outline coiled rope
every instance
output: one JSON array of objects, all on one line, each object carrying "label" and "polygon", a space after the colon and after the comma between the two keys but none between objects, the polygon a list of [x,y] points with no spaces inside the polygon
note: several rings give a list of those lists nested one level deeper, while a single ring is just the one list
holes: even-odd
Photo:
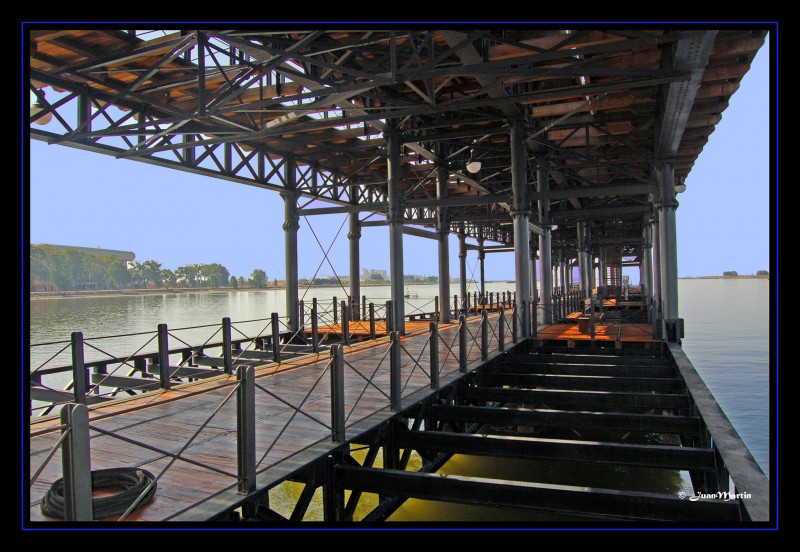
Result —
[{"label": "coiled rope", "polygon": [[[157,486],[153,474],[145,470],[137,468],[112,468],[92,471],[92,491],[123,489],[119,492],[109,496],[93,497],[93,519],[97,520],[124,513],[127,509],[145,490],[153,482],[146,496],[137,504],[137,509],[152,500],[155,494]],[[63,478],[54,482],[41,501],[41,511],[48,516],[64,519],[64,483]]]}]

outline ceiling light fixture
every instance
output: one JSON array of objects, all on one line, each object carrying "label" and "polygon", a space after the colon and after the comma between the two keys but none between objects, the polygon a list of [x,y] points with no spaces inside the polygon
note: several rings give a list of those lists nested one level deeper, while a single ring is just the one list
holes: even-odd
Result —
[{"label": "ceiling light fixture", "polygon": [[466,166],[467,171],[473,174],[477,173],[481,170],[482,163],[474,158],[474,149],[470,149],[470,156]]}]

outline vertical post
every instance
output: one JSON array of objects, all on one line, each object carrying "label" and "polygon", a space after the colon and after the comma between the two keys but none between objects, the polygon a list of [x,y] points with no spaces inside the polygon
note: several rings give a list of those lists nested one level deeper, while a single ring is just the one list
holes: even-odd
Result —
[{"label": "vertical post", "polygon": [[281,193],[284,200],[284,210],[285,220],[283,226],[285,233],[285,258],[286,280],[285,288],[286,300],[286,311],[288,318],[288,326],[292,334],[298,330],[297,310],[298,294],[298,258],[297,237],[299,226],[297,202],[298,195],[296,183],[296,163],[293,155],[289,154],[284,157],[284,175],[285,189]]},{"label": "vertical post", "polygon": [[489,331],[488,318],[488,313],[485,309],[482,311],[481,328],[481,342],[480,346],[481,350],[481,358],[485,360],[488,356],[488,335]]},{"label": "vertical post", "polygon": [[489,292],[489,308],[490,312],[494,310],[494,294],[493,292]]},{"label": "vertical post", "polygon": [[280,363],[281,354],[280,349],[280,328],[279,317],[278,313],[273,312],[275,313],[271,313],[272,338],[273,354],[274,362]]},{"label": "vertical post", "polygon": [[653,250],[653,302],[651,310],[651,324],[653,325],[654,335],[660,335],[658,329],[661,317],[661,272],[660,268],[662,255],[661,254],[660,231],[657,219],[653,219],[651,223]]},{"label": "vertical post", "polygon": [[530,322],[531,330],[531,336],[535,336],[537,334],[538,326],[538,300],[539,294],[537,282],[536,260],[537,254],[534,244],[536,240],[532,240],[530,245],[531,271],[531,295],[530,304],[531,318]]},{"label": "vertical post", "polygon": [[88,410],[85,404],[79,404],[67,403],[61,408],[60,415],[62,427],[61,433],[69,432],[62,443],[62,473],[64,485],[64,512],[66,521],[93,521],[92,485]]},{"label": "vertical post", "polygon": [[84,355],[83,336],[82,332],[72,332],[71,337],[71,352],[72,362],[73,390],[76,403],[86,404],[86,396],[88,387],[87,382],[87,373],[84,362]]},{"label": "vertical post", "polygon": [[[661,203],[659,207],[659,215],[661,250],[661,261],[662,311],[664,320],[671,325],[675,325],[678,318],[678,279],[676,225],[676,210],[679,204],[675,198],[674,167],[673,163],[669,162],[663,165],[660,172]],[[671,332],[663,338],[675,341],[681,337],[677,332]]]},{"label": "vertical post", "polygon": [[437,321],[441,320],[442,316],[440,309],[439,299],[438,295],[434,297],[434,317]]},{"label": "vertical post", "polygon": [[595,338],[595,308],[594,297],[590,295],[589,298],[589,315],[590,313],[589,324],[590,336],[593,341]]},{"label": "vertical post", "polygon": [[304,301],[300,300],[298,303],[298,317],[299,322],[298,330],[304,330],[305,326],[305,308]]},{"label": "vertical post", "polygon": [[[437,212],[438,252],[438,296],[442,302],[437,309],[438,320],[443,323],[451,322],[449,300],[450,295],[449,248],[449,236],[450,226],[448,212],[448,208],[444,206],[439,206]],[[445,166],[441,165],[437,168],[437,198],[442,199],[447,198],[449,173]],[[439,142],[439,158],[447,157]]]},{"label": "vertical post", "polygon": [[518,315],[516,302],[512,307],[512,342],[517,344],[518,338],[518,322],[517,315]]},{"label": "vertical post", "polygon": [[456,296],[455,294],[453,297],[453,306],[454,304],[453,317],[457,318],[459,311],[460,307],[457,294]]},{"label": "vertical post", "polygon": [[342,300],[341,304],[342,320],[341,328],[342,340],[345,345],[350,345],[349,326],[349,310],[345,300]]},{"label": "vertical post", "polygon": [[390,333],[391,346],[390,344],[390,394],[391,410],[396,412],[401,410],[401,361],[400,334],[397,330]]},{"label": "vertical post", "polygon": [[[349,231],[347,236],[349,240],[350,268],[350,295],[353,305],[352,304],[351,320],[359,320],[359,298],[361,294],[360,287],[360,251],[361,225],[358,212],[349,213]],[[352,203],[357,203],[358,193],[358,188],[355,184],[350,187],[350,195]]]},{"label": "vertical post", "polygon": [[499,308],[498,331],[498,347],[500,352],[503,352],[505,349],[505,308],[502,304]]},{"label": "vertical post", "polygon": [[370,339],[375,339],[375,312],[374,303],[370,302],[369,305],[369,325]]},{"label": "vertical post", "polygon": [[385,310],[386,316],[386,329],[387,333],[391,332],[395,330],[394,321],[393,303],[391,300],[386,302]]},{"label": "vertical post", "polygon": [[170,374],[169,357],[167,324],[162,323],[158,325],[158,359],[159,369],[160,387],[163,389],[170,389]]},{"label": "vertical post", "polygon": [[336,324],[339,322],[338,307],[338,300],[336,296],[333,296],[332,301],[333,319],[333,323]]},{"label": "vertical post", "polygon": [[237,378],[239,386],[237,393],[237,455],[238,479],[237,494],[248,495],[256,490],[255,401],[255,393],[254,370],[253,366],[238,366],[237,371]]},{"label": "vertical post", "polygon": [[311,328],[312,348],[313,352],[318,353],[319,351],[319,341],[318,318],[317,309],[315,305],[311,311]]},{"label": "vertical post", "polygon": [[227,374],[232,374],[232,368],[233,364],[232,359],[231,330],[231,321],[229,317],[224,317],[222,320],[223,355],[224,372]]},{"label": "vertical post", "polygon": [[466,238],[464,224],[460,222],[458,235],[459,243],[459,290],[461,310],[466,313],[468,309],[467,278],[466,257],[467,259]]},{"label": "vertical post", "polygon": [[479,229],[478,249],[479,271],[480,280],[479,295],[481,298],[481,304],[485,303],[486,294],[485,281],[485,252],[484,245],[483,230]]},{"label": "vertical post", "polygon": [[439,374],[440,370],[439,359],[439,343],[438,324],[435,322],[431,322],[429,327],[430,329],[429,340],[430,362],[429,366],[430,370],[431,388],[434,389],[439,389]]},{"label": "vertical post", "polygon": [[343,443],[345,440],[345,413],[344,390],[344,362],[343,349],[342,345],[332,345],[330,350],[331,360],[331,413],[332,441],[336,443]]},{"label": "vertical post", "polygon": [[391,298],[395,312],[395,323],[394,328],[402,334],[405,334],[404,305],[404,292],[403,243],[403,217],[401,159],[399,133],[394,127],[384,132],[387,140],[388,196],[388,206],[387,219],[389,224],[390,252],[390,278]]},{"label": "vertical post", "polygon": [[367,317],[367,303],[366,296],[362,294],[361,307],[361,320],[365,320]]},{"label": "vertical post", "polygon": [[544,232],[539,238],[539,248],[541,275],[541,301],[543,309],[543,324],[552,324],[552,290],[553,286],[552,278],[551,243],[550,209],[548,196],[549,190],[549,172],[548,161],[545,157],[539,162],[537,177],[537,185],[540,196],[538,203],[538,210],[540,222]]},{"label": "vertical post", "polygon": [[468,352],[467,345],[467,337],[466,316],[462,314],[459,317],[459,326],[458,330],[459,344],[459,368],[462,373],[466,373],[468,361],[467,356]]},{"label": "vertical post", "polygon": [[[530,201],[527,194],[529,188],[527,170],[528,159],[525,153],[525,126],[522,119],[516,119],[511,123],[511,188],[514,198],[513,206],[511,213],[514,223],[514,261],[517,290],[517,301],[529,302],[531,298],[530,253],[530,230],[528,223],[530,216]],[[522,338],[530,336],[530,322],[528,318],[529,314],[527,309],[523,309],[521,318],[522,326]]]}]

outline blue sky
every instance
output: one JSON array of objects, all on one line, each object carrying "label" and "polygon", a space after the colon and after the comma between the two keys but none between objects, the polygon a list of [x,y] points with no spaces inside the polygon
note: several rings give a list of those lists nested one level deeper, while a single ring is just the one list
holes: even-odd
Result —
[{"label": "blue sky", "polygon": [[[256,267],[265,270],[270,278],[284,277],[283,203],[278,193],[249,186],[30,140],[30,195],[29,218],[31,243],[54,243],[134,251],[138,261],[153,259],[170,269],[189,263],[222,263],[234,276],[249,276]],[[769,267],[770,252],[769,229],[770,86],[768,37],[686,180],[687,190],[677,198],[679,276],[717,275],[728,269],[747,275]],[[329,254],[334,269],[324,262],[319,275],[348,274],[347,225],[344,214],[302,218],[299,236],[299,276],[311,277],[324,258],[310,227],[326,250],[344,221],[343,227]],[[406,235],[404,242],[405,273],[429,275],[437,272],[435,241]],[[361,243],[361,267],[389,269],[387,227],[363,228]],[[487,254],[486,279],[514,278],[513,253]],[[457,240],[451,235],[451,276],[458,276]],[[477,263],[474,251],[468,256],[469,271]],[[627,272],[638,283],[638,271]]]}]

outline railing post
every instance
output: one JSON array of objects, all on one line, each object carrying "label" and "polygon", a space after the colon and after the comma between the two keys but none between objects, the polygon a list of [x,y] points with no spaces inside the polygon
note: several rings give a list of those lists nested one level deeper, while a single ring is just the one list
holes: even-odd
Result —
[{"label": "railing post", "polygon": [[281,354],[280,351],[280,328],[279,317],[278,313],[274,312],[271,315],[272,336],[273,356],[274,362],[280,363]]},{"label": "railing post", "polygon": [[393,330],[390,334],[391,343],[390,348],[390,393],[391,409],[396,412],[401,410],[401,362],[400,353],[401,353],[399,332]]},{"label": "railing post", "polygon": [[489,292],[489,310],[492,311],[494,307],[494,292]]},{"label": "railing post", "polygon": [[518,310],[516,305],[514,302],[512,309],[512,342],[517,344],[518,338]]},{"label": "railing post", "polygon": [[304,302],[302,299],[298,301],[298,330],[304,330],[305,326],[305,315]]},{"label": "railing post", "polygon": [[394,326],[393,307],[391,300],[386,302],[385,310],[386,312],[386,329],[387,333],[394,331],[395,324]]},{"label": "railing post", "polygon": [[330,349],[331,361],[331,419],[332,441],[336,443],[343,443],[345,440],[345,412],[344,389],[344,362],[343,345],[332,345]]},{"label": "railing post", "polygon": [[232,356],[231,333],[231,321],[229,317],[224,317],[222,320],[223,353],[224,367],[224,372],[227,374],[232,374]]},{"label": "railing post", "polygon": [[590,336],[593,341],[595,337],[595,308],[594,297],[590,295],[589,300],[589,316],[590,314],[589,324]]},{"label": "railing post", "polygon": [[338,303],[337,298],[335,295],[332,299],[333,319],[333,323],[336,324],[338,323]]},{"label": "railing post", "polygon": [[485,360],[488,356],[488,337],[489,329],[488,318],[488,314],[486,309],[482,310],[481,329],[481,358]]},{"label": "railing post", "polygon": [[73,390],[75,398],[75,402],[81,404],[86,404],[86,396],[88,387],[87,382],[88,378],[84,362],[84,353],[83,336],[82,332],[72,332],[71,337],[72,373],[73,377]]},{"label": "railing post", "polygon": [[453,319],[456,319],[458,316],[459,308],[459,304],[458,295],[454,295],[453,298],[454,311],[453,314]]},{"label": "railing post", "polygon": [[467,369],[467,356],[468,352],[467,345],[467,337],[466,316],[462,314],[459,317],[459,327],[458,331],[459,343],[459,368],[462,373],[466,373]]},{"label": "railing post", "polygon": [[503,352],[505,349],[505,317],[504,319],[505,307],[500,304],[499,309],[498,332],[498,345],[499,351]]},{"label": "railing post", "polygon": [[375,339],[375,308],[374,303],[370,302],[369,305],[369,325],[370,339]]},{"label": "railing post", "polygon": [[439,353],[438,340],[439,342],[438,326],[438,322],[431,322],[430,325],[429,346],[430,352],[430,369],[431,389],[439,389],[439,373],[440,369],[439,362]]},{"label": "railing post", "polygon": [[88,410],[85,404],[79,404],[67,403],[61,409],[60,416],[62,427],[61,433],[69,432],[62,444],[62,474],[64,485],[64,513],[66,521],[90,521],[94,519],[93,512],[91,467]]},{"label": "railing post", "polygon": [[349,310],[347,306],[346,301],[342,300],[341,303],[341,317],[342,321],[341,326],[342,342],[346,345],[350,345],[349,330]]},{"label": "railing post", "polygon": [[434,299],[434,304],[435,302],[434,309],[434,317],[436,321],[440,320],[440,312],[439,297],[437,294]]},{"label": "railing post", "polygon": [[158,357],[160,385],[161,389],[170,389],[170,374],[167,324],[163,323],[158,325]]},{"label": "railing post", "polygon": [[238,366],[236,374],[239,386],[237,392],[237,457],[238,477],[237,494],[248,495],[256,490],[255,401],[255,391],[254,370],[253,366]]},{"label": "railing post", "polygon": [[365,320],[366,318],[366,308],[367,310],[366,296],[362,294],[361,311],[361,320]]},{"label": "railing post", "polygon": [[313,352],[318,353],[319,351],[319,342],[318,319],[318,313],[316,305],[316,299],[314,299],[314,306],[311,311],[311,332],[312,348]]}]

